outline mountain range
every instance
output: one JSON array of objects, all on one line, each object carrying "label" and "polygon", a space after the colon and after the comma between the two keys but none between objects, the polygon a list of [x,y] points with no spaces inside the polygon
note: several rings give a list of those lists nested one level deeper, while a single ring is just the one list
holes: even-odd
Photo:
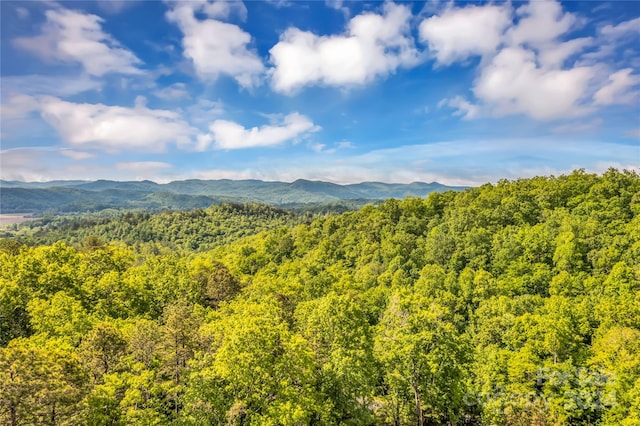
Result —
[{"label": "mountain range", "polygon": [[86,181],[61,181],[39,182],[0,181],[0,213],[65,213],[95,211],[111,208],[122,209],[144,208],[149,210],[172,209],[183,210],[207,206],[224,202],[255,202],[287,207],[291,206],[348,201],[356,205],[363,205],[369,202],[391,198],[403,198],[409,196],[424,197],[430,193],[451,190],[462,190],[466,187],[447,186],[436,182],[428,183],[393,184],[377,182],[367,182],[343,185],[321,181],[313,181],[300,179],[290,183],[255,180],[200,180],[192,179],[161,184],[150,181],[114,181],[108,180]]}]

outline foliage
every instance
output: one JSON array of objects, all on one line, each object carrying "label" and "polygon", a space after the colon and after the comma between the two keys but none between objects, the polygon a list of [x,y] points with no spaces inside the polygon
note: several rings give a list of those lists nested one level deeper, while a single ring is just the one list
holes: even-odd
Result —
[{"label": "foliage", "polygon": [[52,219],[48,225],[38,224],[28,246],[15,239],[0,245],[0,424],[281,425],[456,424],[517,425],[637,425],[640,421],[640,177],[634,172],[610,170],[599,176],[577,171],[569,175],[498,182],[460,192],[433,193],[425,199],[412,197],[314,219],[258,205],[229,205],[176,213],[127,213],[109,218]]},{"label": "foliage", "polygon": [[[274,207],[256,204],[227,203],[188,211],[169,211],[153,214],[141,211],[114,212],[89,215],[47,217],[17,226],[15,230],[6,233],[8,238],[0,241],[16,241],[31,245],[52,244],[58,241],[63,241],[70,245],[80,245],[89,250],[111,241],[120,241],[128,245],[159,244],[173,250],[188,251],[203,251],[263,231],[310,221],[310,216],[305,214],[296,214]],[[11,249],[9,243],[5,243],[7,250]]]}]

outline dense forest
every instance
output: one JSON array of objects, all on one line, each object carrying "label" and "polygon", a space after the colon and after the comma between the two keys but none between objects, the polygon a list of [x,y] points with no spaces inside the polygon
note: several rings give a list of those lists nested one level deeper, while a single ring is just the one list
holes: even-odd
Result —
[{"label": "dense forest", "polygon": [[[312,425],[640,425],[640,177],[636,172],[610,170],[600,176],[579,171],[563,176],[504,181],[458,192],[431,193],[427,198],[392,199],[339,215],[321,215],[310,221],[267,207],[253,207],[251,214],[265,217],[252,230],[204,246],[176,240],[176,236],[220,232],[215,210],[144,216],[123,216],[100,223],[86,223],[87,233],[61,226],[54,231],[56,241],[0,239],[0,423],[15,425]],[[149,240],[132,241],[133,218],[148,225]],[[237,226],[242,229],[244,209],[238,209]]]},{"label": "dense forest", "polygon": [[[2,235],[20,243],[30,245],[43,245],[63,241],[69,245],[84,243],[89,239],[101,243],[117,241],[133,246],[150,243],[180,251],[206,250],[262,231],[309,222],[314,216],[313,207],[307,212],[301,213],[260,204],[223,203],[204,209],[199,208],[187,211],[166,211],[154,214],[143,211],[127,211],[107,210],[99,213],[70,216],[48,216],[20,225],[9,226]],[[340,206],[347,211],[347,206],[324,205],[327,210],[325,214],[332,213],[331,206],[341,212]]]}]

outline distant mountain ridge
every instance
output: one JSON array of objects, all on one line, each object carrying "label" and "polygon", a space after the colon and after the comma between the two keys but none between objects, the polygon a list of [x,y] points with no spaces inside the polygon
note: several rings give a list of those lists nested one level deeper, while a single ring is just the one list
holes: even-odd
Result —
[{"label": "distant mountain ridge", "polygon": [[333,202],[344,200],[361,200],[363,204],[371,201],[410,196],[424,197],[430,193],[451,190],[462,190],[467,187],[448,186],[435,182],[430,183],[418,182],[407,184],[392,184],[377,182],[367,182],[343,185],[328,182],[299,179],[291,183],[254,180],[202,180],[192,179],[161,184],[147,180],[139,181],[115,181],[109,180],[32,182],[0,181],[0,213],[84,212],[112,208],[124,209],[139,208],[155,210],[164,209],[190,209],[228,201],[247,202],[256,202],[280,206]]}]

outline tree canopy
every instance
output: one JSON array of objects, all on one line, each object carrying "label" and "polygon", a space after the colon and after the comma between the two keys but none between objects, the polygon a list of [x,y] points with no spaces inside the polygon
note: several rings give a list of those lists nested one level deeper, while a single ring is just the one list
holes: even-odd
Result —
[{"label": "tree canopy", "polygon": [[[441,424],[522,425],[640,425],[640,177],[635,172],[610,170],[600,176],[579,171],[567,175],[497,182],[459,192],[432,193],[426,198],[392,199],[354,211],[299,220],[285,212],[265,206],[242,207],[228,212],[222,229],[220,207],[170,214],[126,214],[102,221],[60,223],[33,239],[3,239],[0,245],[0,424],[98,425],[333,425],[437,425]],[[219,232],[223,237],[214,241],[201,237]]]}]

